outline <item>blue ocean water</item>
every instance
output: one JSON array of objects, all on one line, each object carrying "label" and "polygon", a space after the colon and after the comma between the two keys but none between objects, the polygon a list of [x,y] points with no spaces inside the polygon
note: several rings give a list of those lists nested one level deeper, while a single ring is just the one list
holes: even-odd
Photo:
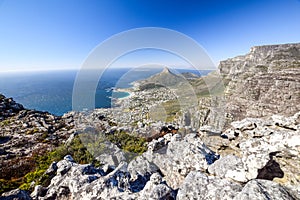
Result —
[{"label": "blue ocean water", "polygon": [[[47,111],[56,115],[62,115],[67,112],[72,110],[72,97],[73,85],[76,77],[77,71],[74,70],[58,71],[21,72],[10,72],[0,73],[0,93],[4,94],[7,97],[13,97],[18,102],[24,105],[26,108],[39,110],[43,111]],[[113,92],[112,87],[125,88],[131,87],[133,81],[145,79],[161,71],[161,69],[140,69],[120,68],[121,69],[111,68],[106,70],[99,81],[95,97],[96,107],[99,108],[107,108],[111,107],[112,97],[117,98],[125,97],[130,94],[123,92]],[[210,71],[202,71],[200,72],[195,70],[181,69],[176,69],[174,73],[191,72],[200,75],[205,75]]]}]

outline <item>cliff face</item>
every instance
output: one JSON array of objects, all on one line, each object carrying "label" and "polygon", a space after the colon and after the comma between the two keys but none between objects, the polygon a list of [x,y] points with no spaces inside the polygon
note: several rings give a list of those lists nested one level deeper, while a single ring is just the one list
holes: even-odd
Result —
[{"label": "cliff face", "polygon": [[295,68],[299,68],[300,64],[300,42],[295,44],[270,45],[260,46],[255,46],[251,48],[249,53],[245,55],[232,58],[220,62],[219,69],[221,73],[230,77],[234,77],[237,75],[242,74],[246,72],[273,72]]},{"label": "cliff face", "polygon": [[245,117],[258,117],[269,116],[273,114],[291,115],[300,110],[300,43],[296,44],[273,45],[252,47],[249,53],[243,56],[239,56],[220,62],[219,69],[221,73],[229,83],[226,89],[225,93],[227,104],[227,113],[230,113],[233,120],[239,120]]}]

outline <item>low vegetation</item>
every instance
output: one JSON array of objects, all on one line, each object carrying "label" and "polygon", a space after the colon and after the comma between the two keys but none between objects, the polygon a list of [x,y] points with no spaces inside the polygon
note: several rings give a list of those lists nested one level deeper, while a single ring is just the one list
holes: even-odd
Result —
[{"label": "low vegetation", "polygon": [[134,136],[127,133],[123,131],[117,131],[113,133],[105,136],[111,142],[115,144],[121,149],[127,152],[135,153],[139,154],[143,153],[147,150],[146,139],[144,138]]},{"label": "low vegetation", "polygon": [[99,164],[93,157],[86,148],[81,142],[80,138],[78,136],[73,139],[71,143],[67,145],[62,145],[58,147],[54,150],[50,152],[43,153],[43,155],[36,153],[33,154],[32,157],[22,158],[22,160],[14,159],[15,164],[11,163],[12,166],[15,166],[19,165],[18,169],[6,168],[11,166],[1,167],[1,170],[6,174],[2,174],[0,180],[0,193],[19,187],[25,190],[29,190],[33,189],[31,184],[34,180],[35,185],[41,184],[39,185],[47,186],[50,182],[49,177],[45,173],[51,163],[63,159],[63,157],[67,155],[71,155],[77,163],[83,164],[90,163]]},{"label": "low vegetation", "polygon": [[143,91],[144,90],[155,89],[163,87],[162,85],[155,83],[147,83],[143,84],[139,86],[139,90]]},{"label": "low vegetation", "polygon": [[[16,169],[12,169],[11,166],[1,166],[2,172],[6,171],[6,174],[2,174],[0,178],[0,194],[6,191],[14,189],[18,187],[25,190],[32,190],[35,185],[42,185],[46,187],[50,184],[51,177],[50,177],[44,173],[52,163],[63,159],[67,155],[71,155],[76,162],[82,164],[92,163],[96,166],[100,166],[100,162],[95,160],[93,152],[90,152],[82,142],[80,137],[76,136],[72,141],[72,142],[66,145],[61,145],[53,150],[53,151],[41,153],[36,153],[31,156],[21,160],[15,159],[11,161],[11,165],[18,167]],[[104,139],[111,142],[115,144],[124,151],[133,153],[137,154],[141,154],[147,150],[146,140],[129,134],[123,131],[117,131],[110,134],[105,135]],[[95,141],[99,143],[103,142],[103,138]]]}]

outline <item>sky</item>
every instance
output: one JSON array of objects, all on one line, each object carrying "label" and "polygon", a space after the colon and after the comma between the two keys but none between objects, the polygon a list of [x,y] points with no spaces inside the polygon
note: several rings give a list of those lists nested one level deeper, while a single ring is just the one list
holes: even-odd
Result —
[{"label": "sky", "polygon": [[[93,49],[102,42],[113,35],[130,29],[144,27],[161,27],[178,31],[194,39],[204,48],[216,65],[221,60],[247,53],[252,46],[259,45],[300,42],[300,0],[199,0],[42,0],[0,0],[0,71],[17,70],[75,69],[79,68]],[[130,54],[125,58],[121,58],[117,65],[122,66],[135,65],[134,59],[142,61],[147,57],[147,61],[160,62],[160,59],[171,62],[170,64],[181,63],[180,59],[166,53],[151,51]]]}]

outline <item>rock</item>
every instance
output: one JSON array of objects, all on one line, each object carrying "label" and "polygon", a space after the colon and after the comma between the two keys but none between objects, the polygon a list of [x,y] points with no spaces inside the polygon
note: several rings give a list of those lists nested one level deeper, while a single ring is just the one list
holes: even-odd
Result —
[{"label": "rock", "polygon": [[64,157],[64,161],[65,160],[69,162],[75,162],[71,155],[67,155]]},{"label": "rock", "polygon": [[236,194],[242,190],[242,188],[239,184],[232,182],[229,181],[225,179],[221,179],[216,177],[210,177],[200,172],[196,171],[191,171],[185,179],[183,184],[181,186],[178,191],[177,197],[176,199],[180,200],[197,199],[201,200],[202,199],[208,199],[215,200],[219,199],[230,200],[234,198]]},{"label": "rock", "polygon": [[104,149],[103,152],[100,153],[102,154],[94,155],[98,161],[99,161],[103,164],[113,168],[116,166],[118,166],[120,162],[126,161],[125,153],[119,148],[114,144],[107,141],[104,143],[102,148]]},{"label": "rock", "polygon": [[159,169],[155,164],[151,163],[143,156],[138,156],[138,157],[131,161],[128,166],[128,170],[131,175],[131,181],[135,182],[133,183],[131,187],[133,191],[139,191],[144,187],[146,183],[149,179],[151,174],[152,174],[159,171]]},{"label": "rock", "polygon": [[216,161],[211,165],[208,168],[208,172],[221,178],[229,178],[235,181],[242,182],[247,182],[248,180],[246,177],[246,172],[244,168],[242,160],[236,156],[232,155],[228,155],[228,156],[223,157]]},{"label": "rock", "polygon": [[206,171],[208,165],[212,163],[217,157],[214,152],[209,149],[201,140],[196,134],[187,134],[183,140],[175,141],[173,140],[165,146],[156,152],[149,150],[145,153],[143,155],[150,163],[154,163],[161,171],[165,175],[165,179],[168,185],[174,189],[178,188],[183,181],[185,176],[191,171],[195,170]]},{"label": "rock", "polygon": [[290,129],[295,130],[297,130],[297,124],[299,124],[299,121],[298,121],[300,114],[300,112],[296,113],[295,112],[294,116],[290,117],[286,117],[278,115],[273,115],[272,118],[273,121],[276,126],[280,126],[281,127]]},{"label": "rock", "polygon": [[66,174],[69,170],[74,164],[73,164],[74,162],[67,160],[62,160],[58,162],[57,165],[57,173],[61,175],[62,175]]},{"label": "rock", "polygon": [[23,105],[17,103],[11,98],[7,98],[3,95],[1,95],[0,102],[0,113],[1,121],[9,117],[15,116],[18,113],[22,110],[24,110],[24,109]]},{"label": "rock", "polygon": [[33,170],[30,166],[34,166],[35,157],[43,156],[46,152],[53,151],[58,146],[62,144],[70,134],[67,130],[72,130],[73,124],[68,124],[60,117],[52,115],[46,112],[25,109],[10,98],[0,98],[0,115],[3,121],[0,121],[0,164],[0,171],[6,173],[0,173],[0,179],[9,180],[13,177],[16,179],[21,178],[25,175]]},{"label": "rock", "polygon": [[273,199],[290,200],[294,200],[295,198],[283,187],[278,184],[271,181],[263,180],[250,180],[244,187],[241,192],[236,195],[234,199],[235,200],[241,200],[239,199],[248,200],[256,199],[267,200]]},{"label": "rock", "polygon": [[174,199],[175,197],[173,192],[171,188],[170,188],[166,185],[162,183],[162,177],[157,173],[155,173],[151,175],[150,179],[147,183],[144,188],[141,192],[141,199],[146,199],[144,200],[153,199]]},{"label": "rock", "polygon": [[29,195],[31,196],[33,200],[38,200],[39,197],[44,197],[46,195],[47,189],[40,185],[36,185],[38,186],[35,186],[34,191]]},{"label": "rock", "polygon": [[71,159],[67,159],[70,161],[62,160],[57,163],[58,168],[56,177],[52,178],[50,185],[47,188],[47,192],[43,198],[45,199],[58,198],[75,198],[79,191],[86,185],[98,179],[103,175],[104,175],[102,171],[96,169],[90,165],[80,165],[71,161]]},{"label": "rock", "polygon": [[53,162],[46,171],[45,174],[50,175],[54,175],[56,173],[57,169],[58,169],[57,164],[56,162]]},{"label": "rock", "polygon": [[247,117],[261,117],[274,115],[274,113],[286,116],[291,115],[300,110],[300,106],[298,102],[300,101],[300,95],[299,91],[300,85],[300,61],[300,43],[290,44],[271,45],[252,47],[249,53],[243,56],[239,56],[220,62],[219,69],[222,76],[225,77],[224,80],[229,82],[225,90],[226,102],[226,113],[231,114],[231,120],[228,120],[227,122],[240,120]]},{"label": "rock", "polygon": [[2,200],[32,200],[32,199],[29,194],[25,191],[20,189],[16,189],[8,192],[3,193],[0,198]]},{"label": "rock", "polygon": [[231,123],[231,126],[235,129],[237,129],[241,131],[250,130],[252,130],[256,128],[257,126],[257,124],[256,124],[258,120],[256,120],[251,118],[247,118],[240,121],[236,121]]}]

